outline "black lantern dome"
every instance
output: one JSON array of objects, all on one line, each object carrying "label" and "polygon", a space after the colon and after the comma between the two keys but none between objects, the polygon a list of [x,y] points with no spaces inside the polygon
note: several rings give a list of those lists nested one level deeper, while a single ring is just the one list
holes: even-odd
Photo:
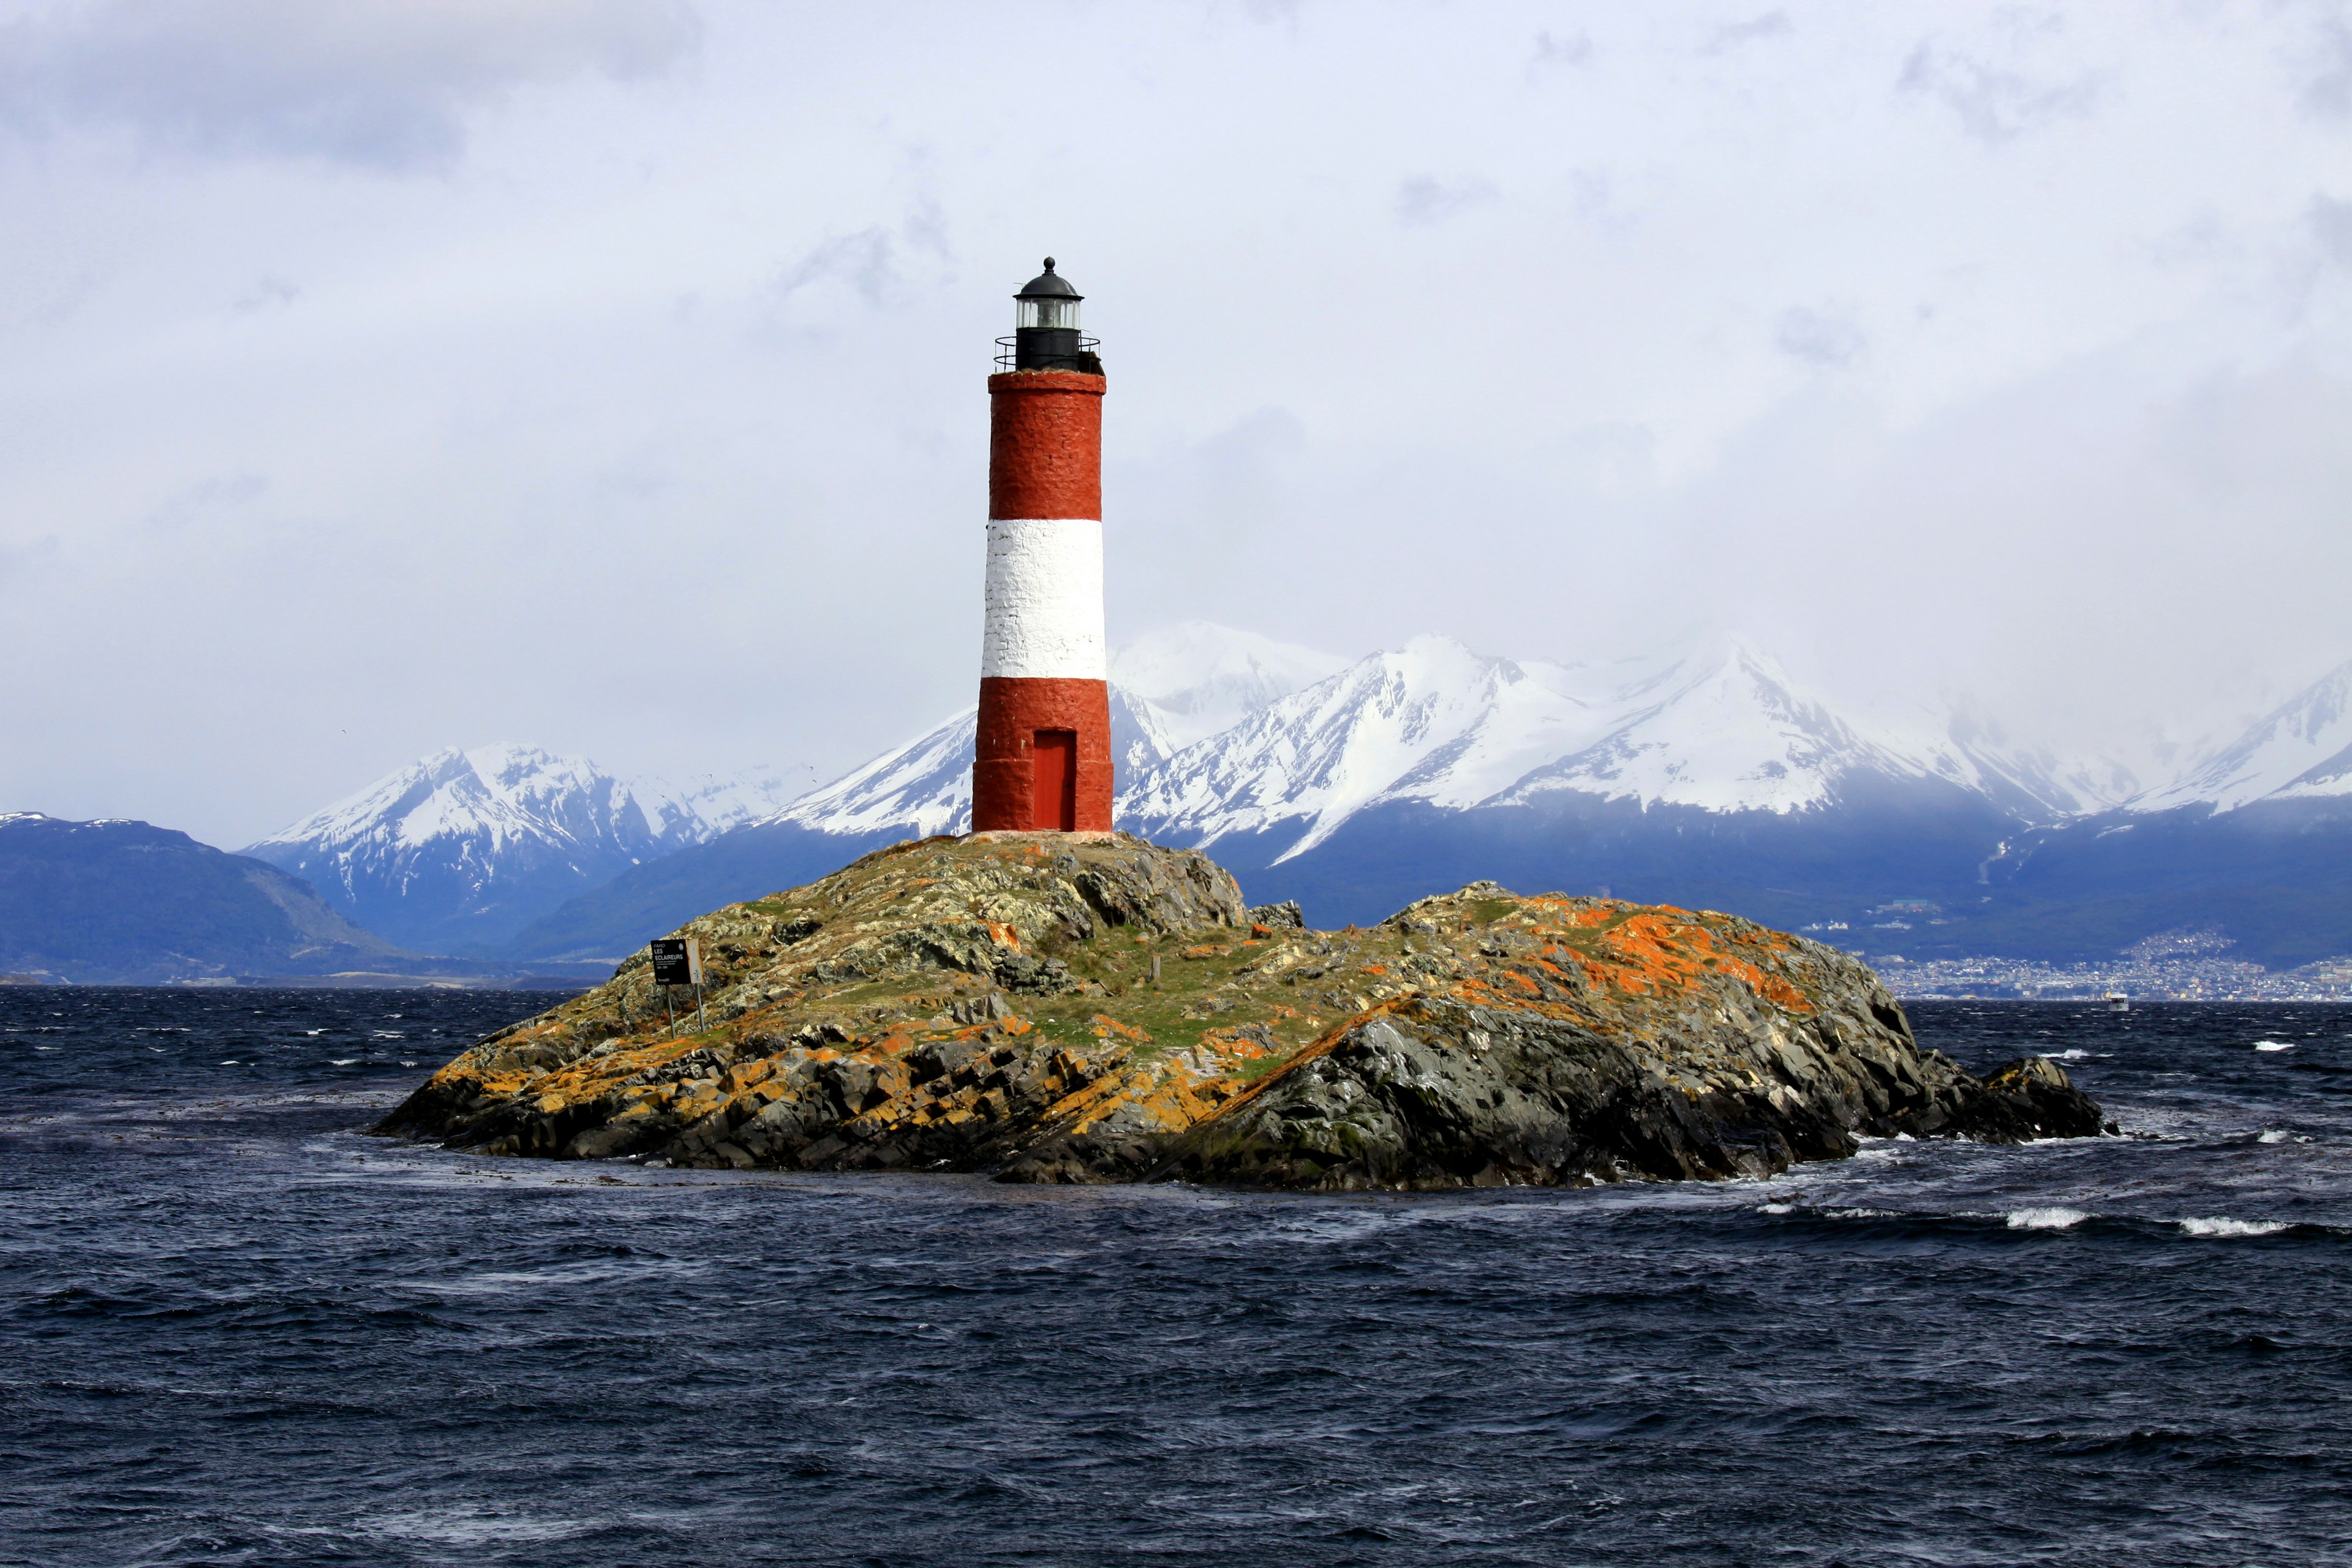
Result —
[{"label": "black lantern dome", "polygon": [[1100,375],[1102,368],[1095,349],[1098,341],[1081,335],[1079,310],[1083,296],[1055,270],[1055,258],[1046,257],[1044,271],[1016,293],[1016,331],[1009,342],[1000,339],[1000,346],[1010,346],[1012,353],[1000,356],[1000,367],[1016,370],[1072,370]]}]

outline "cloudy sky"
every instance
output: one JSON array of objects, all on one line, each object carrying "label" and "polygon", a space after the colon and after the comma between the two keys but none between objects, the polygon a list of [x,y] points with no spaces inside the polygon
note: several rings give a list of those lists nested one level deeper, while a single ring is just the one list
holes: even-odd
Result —
[{"label": "cloudy sky", "polygon": [[1803,679],[1861,708],[1966,697],[2032,739],[2130,751],[2229,721],[2352,655],[2352,7],[2287,0],[2126,5],[1245,3],[784,5],[703,0],[0,0],[0,808],[142,816],[235,846],[439,746],[511,739],[585,753],[621,772],[845,767],[971,700],[978,637],[989,360],[1015,289],[1049,251],[1085,292],[1111,378],[1106,450],[1113,639],[1198,616],[1353,654],[1439,630],[1491,653],[1575,659],[1729,631],[1772,647]]}]

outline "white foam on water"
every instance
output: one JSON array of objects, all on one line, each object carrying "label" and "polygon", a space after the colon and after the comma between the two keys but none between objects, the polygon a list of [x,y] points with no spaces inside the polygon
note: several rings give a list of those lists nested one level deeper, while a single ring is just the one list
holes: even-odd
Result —
[{"label": "white foam on water", "polygon": [[2263,1131],[2258,1137],[2258,1142],[2268,1144],[2285,1142],[2292,1135],[2286,1131],[2274,1129]]},{"label": "white foam on water", "polygon": [[346,1065],[352,1065],[361,1058],[330,1058],[331,1065],[341,1066]]},{"label": "white foam on water", "polygon": [[381,1516],[362,1525],[374,1533],[460,1547],[553,1541],[582,1533],[593,1527],[593,1521],[488,1515],[474,1510],[452,1510],[447,1511]]},{"label": "white foam on water", "polygon": [[2287,1222],[2269,1221],[2243,1221],[2224,1216],[2189,1217],[2178,1222],[2184,1235],[2196,1237],[2242,1237],[2272,1235],[2287,1229]]},{"label": "white foam on water", "polygon": [[2064,1206],[2048,1205],[2023,1208],[2009,1212],[2005,1216],[2008,1228],[2036,1230],[2070,1228],[2091,1217],[2086,1212]]},{"label": "white foam on water", "polygon": [[1794,1212],[1797,1205],[1793,1204],[1778,1202],[1760,1205],[1757,1212],[1769,1215],[1778,1215]]},{"label": "white foam on water", "polygon": [[2271,1040],[2262,1040],[2254,1043],[2253,1049],[2260,1052],[2275,1052],[2294,1049],[2294,1043]]},{"label": "white foam on water", "polygon": [[2086,1059],[2092,1055],[2086,1049],[2076,1047],[2049,1054],[2052,1059],[2060,1060],[2078,1060]]}]

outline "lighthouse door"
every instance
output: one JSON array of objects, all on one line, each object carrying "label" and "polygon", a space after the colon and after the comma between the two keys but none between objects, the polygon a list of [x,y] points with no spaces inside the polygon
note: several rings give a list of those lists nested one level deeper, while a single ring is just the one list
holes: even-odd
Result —
[{"label": "lighthouse door", "polygon": [[1034,829],[1076,830],[1076,733],[1071,730],[1045,730],[1034,731],[1033,750],[1033,786],[1031,821]]}]

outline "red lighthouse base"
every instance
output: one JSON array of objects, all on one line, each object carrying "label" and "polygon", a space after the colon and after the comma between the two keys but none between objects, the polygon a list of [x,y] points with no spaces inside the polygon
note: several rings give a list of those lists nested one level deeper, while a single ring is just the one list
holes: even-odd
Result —
[{"label": "red lighthouse base", "polygon": [[1109,831],[1112,827],[1113,773],[1107,682],[1097,679],[1040,678],[983,678],[981,683],[976,744],[972,826],[974,831]]}]

